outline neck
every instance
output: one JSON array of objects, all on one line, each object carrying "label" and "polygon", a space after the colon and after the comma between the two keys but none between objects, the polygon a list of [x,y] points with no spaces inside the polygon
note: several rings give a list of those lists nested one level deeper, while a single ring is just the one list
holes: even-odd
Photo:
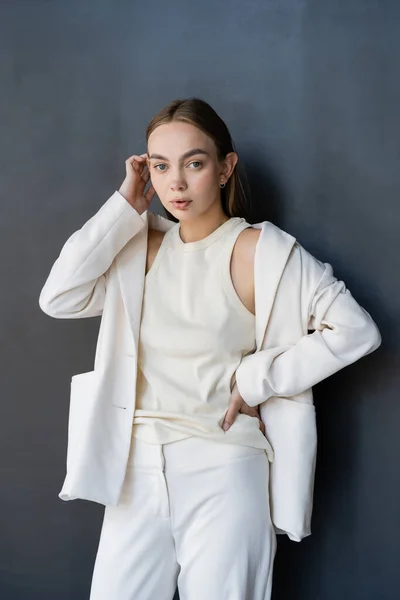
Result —
[{"label": "neck", "polygon": [[208,236],[209,235],[230,218],[222,211],[221,205],[215,207],[212,205],[209,210],[193,219],[179,221],[180,225],[179,234],[183,242],[186,243],[198,241]]}]

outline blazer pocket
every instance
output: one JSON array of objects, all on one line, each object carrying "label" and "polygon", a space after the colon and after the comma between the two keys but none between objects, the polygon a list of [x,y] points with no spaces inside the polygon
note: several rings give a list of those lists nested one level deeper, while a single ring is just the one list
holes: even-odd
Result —
[{"label": "blazer pocket", "polygon": [[70,405],[69,410],[68,433],[67,469],[71,468],[79,459],[80,450],[91,426],[94,413],[94,408],[96,396],[96,390],[97,372],[92,371],[75,375],[71,378],[70,391]]}]

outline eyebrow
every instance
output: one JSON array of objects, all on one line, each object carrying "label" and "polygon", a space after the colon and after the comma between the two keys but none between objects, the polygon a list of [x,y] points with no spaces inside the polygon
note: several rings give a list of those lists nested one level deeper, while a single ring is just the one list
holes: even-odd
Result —
[{"label": "eyebrow", "polygon": [[[203,149],[199,148],[194,148],[184,153],[180,158],[181,161],[194,155],[202,154],[203,155],[210,156],[209,152]],[[159,154],[153,154],[148,158],[151,159],[157,159],[169,161],[167,160],[169,159]]]}]

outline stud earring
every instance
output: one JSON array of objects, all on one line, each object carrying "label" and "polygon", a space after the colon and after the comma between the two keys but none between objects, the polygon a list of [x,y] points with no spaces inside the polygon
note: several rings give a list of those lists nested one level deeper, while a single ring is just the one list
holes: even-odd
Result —
[{"label": "stud earring", "polygon": [[219,184],[220,188],[224,188],[226,184],[225,183],[221,183]]}]

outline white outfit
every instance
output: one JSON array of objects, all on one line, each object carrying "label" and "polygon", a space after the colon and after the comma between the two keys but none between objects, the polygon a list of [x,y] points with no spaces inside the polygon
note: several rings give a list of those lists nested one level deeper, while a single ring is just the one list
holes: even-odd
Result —
[{"label": "white outfit", "polygon": [[146,277],[140,332],[137,393],[131,453],[120,503],[117,507],[106,507],[93,578],[91,600],[172,600],[177,584],[181,600],[270,600],[273,562],[276,546],[276,536],[270,517],[268,484],[269,476],[268,454],[272,459],[272,449],[259,427],[259,418],[239,413],[227,433],[221,427],[229,402],[232,380],[242,357],[255,349],[255,319],[236,294],[230,275],[230,263],[233,247],[241,231],[250,226],[243,218],[230,218],[200,241],[185,243],[180,238],[179,223],[166,233],[153,263]]},{"label": "white outfit", "polygon": [[134,438],[119,506],[106,506],[99,546],[94,569],[90,600],[172,600],[177,584],[181,600],[269,600],[271,596],[273,565],[276,549],[276,535],[270,518],[268,485],[269,475],[269,463],[265,450],[232,444],[226,444],[194,436],[163,445],[147,443]]},{"label": "white outfit", "polygon": [[227,433],[221,427],[227,410],[236,370],[244,356],[255,349],[255,317],[243,304],[235,291],[230,274],[231,255],[239,234],[251,225],[243,218],[229,218],[209,235],[200,240],[186,243],[180,238],[180,223],[166,232],[154,261],[145,279],[145,283],[139,341],[137,392],[135,413],[133,423],[133,435],[146,442],[162,444],[187,438],[194,435],[226,443],[241,444],[265,449],[271,461],[274,453],[267,439],[260,429],[258,417],[239,413]]},{"label": "white outfit", "polygon": [[[331,265],[314,257],[290,234],[268,221],[252,224],[260,233],[254,256],[255,326],[256,351],[243,357],[235,373],[239,392],[249,406],[258,406],[274,456],[270,468],[270,510],[276,531],[298,541],[310,535],[317,442],[316,422],[312,386],[377,349],[381,343],[381,335],[372,317],[356,300],[343,282],[336,278]],[[40,293],[39,304],[43,311],[54,318],[71,319],[101,317],[93,370],[72,376],[71,384],[66,475],[59,495],[63,500],[84,499],[107,505],[118,505],[122,493],[132,438],[132,427],[135,411],[140,320],[145,278],[148,227],[166,231],[176,224],[148,210],[140,214],[116,191],[83,226],[72,234],[63,246]]]}]

